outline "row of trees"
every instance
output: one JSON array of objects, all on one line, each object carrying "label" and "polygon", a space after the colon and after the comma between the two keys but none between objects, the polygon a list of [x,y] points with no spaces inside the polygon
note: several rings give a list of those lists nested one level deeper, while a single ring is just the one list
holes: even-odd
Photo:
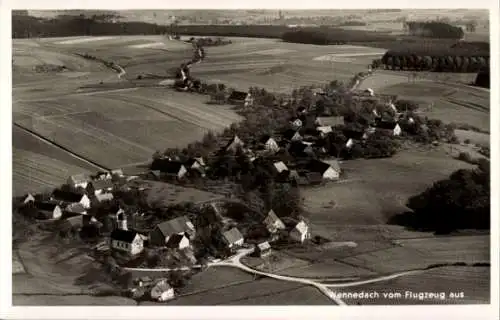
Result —
[{"label": "row of trees", "polygon": [[341,44],[357,42],[394,41],[395,37],[385,34],[375,32],[356,30],[349,30],[333,28],[323,28],[319,29],[310,29],[312,30],[302,29],[285,32],[281,37],[282,40],[288,42],[309,44],[324,45]]},{"label": "row of trees", "polygon": [[490,63],[490,59],[489,55],[462,55],[422,55],[409,53],[387,52],[382,58],[381,62],[388,68],[395,70],[436,71],[434,72],[477,72],[483,68],[488,68]]}]

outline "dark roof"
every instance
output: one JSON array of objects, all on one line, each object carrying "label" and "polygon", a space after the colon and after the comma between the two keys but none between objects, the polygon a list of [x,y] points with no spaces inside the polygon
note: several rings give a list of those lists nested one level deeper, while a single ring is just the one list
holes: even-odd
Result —
[{"label": "dark roof", "polygon": [[227,242],[227,243],[232,244],[243,238],[243,236],[237,228],[233,228],[229,230],[222,233],[223,236]]},{"label": "dark roof", "polygon": [[397,123],[398,122],[390,121],[377,121],[375,126],[377,127],[375,128],[383,129],[392,130],[396,127]]},{"label": "dark roof", "polygon": [[43,202],[35,201],[34,204],[35,208],[36,208],[39,210],[45,211],[49,211],[51,212],[55,210],[55,209],[58,205],[58,203],[54,202],[46,202],[48,201]]},{"label": "dark roof", "polygon": [[185,232],[189,234],[189,233],[193,231],[188,225],[188,223],[192,224],[188,217],[184,215],[171,220],[167,221],[161,223],[156,226],[165,237],[168,237],[177,234]]},{"label": "dark roof", "polygon": [[317,160],[315,160],[313,159],[306,164],[306,168],[310,171],[312,172],[316,172],[322,174],[328,169],[331,167],[330,165],[324,162]]},{"label": "dark roof", "polygon": [[229,99],[232,100],[245,100],[248,94],[247,92],[237,91],[233,91],[230,96]]},{"label": "dark roof", "polygon": [[152,164],[151,168],[154,170],[159,170],[162,172],[177,174],[183,165],[183,163],[179,161],[174,161],[167,159],[155,159]]},{"label": "dark roof", "polygon": [[295,141],[291,143],[288,150],[291,155],[298,156],[307,156],[306,149],[311,146],[310,145],[303,143],[299,141]]},{"label": "dark roof", "polygon": [[266,143],[270,138],[271,140],[272,136],[267,134],[265,135],[264,135],[260,138],[259,142],[262,143]]},{"label": "dark roof", "polygon": [[330,117],[322,117],[318,118],[318,120],[322,126],[335,126],[344,124],[344,117],[342,116],[332,116]]},{"label": "dark roof", "polygon": [[172,247],[178,247],[179,245],[179,244],[184,237],[184,235],[174,234],[169,239],[167,243],[167,246]]},{"label": "dark roof", "polygon": [[321,183],[323,180],[322,174],[318,172],[309,172],[305,174],[305,178],[308,184],[309,183]]},{"label": "dark roof", "polygon": [[364,131],[363,130],[345,129],[344,128],[343,132],[345,136],[349,139],[349,138],[357,140],[362,139],[364,135]]},{"label": "dark roof", "polygon": [[283,133],[283,137],[288,140],[291,140],[296,133],[298,133],[298,130],[289,129],[287,130]]},{"label": "dark roof", "polygon": [[114,186],[113,182],[110,180],[104,179],[102,180],[95,180],[91,182],[92,185],[95,190],[99,190],[104,189],[113,188]]},{"label": "dark roof", "polygon": [[52,195],[55,199],[64,201],[69,202],[78,202],[82,200],[83,194],[75,192],[61,190],[59,189],[54,191]]},{"label": "dark roof", "polygon": [[126,230],[116,229],[112,231],[110,236],[111,238],[112,239],[125,242],[130,243],[134,240],[137,234],[137,232],[129,230]]}]

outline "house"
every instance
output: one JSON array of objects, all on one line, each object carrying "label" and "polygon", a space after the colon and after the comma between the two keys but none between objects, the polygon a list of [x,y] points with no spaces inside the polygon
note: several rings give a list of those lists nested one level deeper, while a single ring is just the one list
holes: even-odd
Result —
[{"label": "house", "polygon": [[98,194],[95,196],[97,201],[100,203],[107,201],[110,201],[114,199],[114,197],[112,193],[106,192],[107,193],[102,193]]},{"label": "house", "polygon": [[291,129],[296,131],[300,128],[302,127],[303,123],[301,119],[297,118],[293,117],[295,118],[291,118],[289,124],[290,122],[290,125]]},{"label": "house", "polygon": [[302,137],[298,131],[291,129],[287,130],[283,133],[283,138],[289,141],[298,141],[302,140]]},{"label": "house", "polygon": [[38,212],[38,216],[44,219],[60,219],[62,216],[62,211],[60,207],[57,203],[53,202],[42,202],[36,201],[33,203]]},{"label": "house", "polygon": [[[246,100],[250,93],[241,91],[234,90],[230,95],[228,99],[229,102],[237,104],[244,104]],[[250,96],[251,98],[251,95]]]},{"label": "house", "polygon": [[318,117],[315,122],[317,126],[327,126],[334,127],[340,125],[344,125],[345,121],[343,116],[333,116],[329,117]]},{"label": "house", "polygon": [[370,88],[366,88],[368,89],[364,90],[364,94],[365,93],[372,97],[374,96],[374,90]]},{"label": "house", "polygon": [[90,208],[91,204],[89,197],[87,195],[75,192],[56,189],[52,194],[52,199],[57,201],[61,201],[67,203],[79,203],[83,205],[83,207],[87,209]]},{"label": "house", "polygon": [[264,149],[268,151],[275,152],[279,151],[280,148],[276,140],[270,136],[269,135],[265,135],[260,139],[260,143],[264,146]]},{"label": "house", "polygon": [[68,205],[67,205],[65,209],[66,212],[70,213],[86,215],[87,213],[86,208],[80,203],[72,203]]},{"label": "house", "polygon": [[173,299],[175,296],[174,290],[168,283],[166,279],[163,279],[156,283],[152,288],[150,292],[150,295],[153,300],[161,302],[167,301]]},{"label": "house", "polygon": [[230,249],[234,248],[234,247],[243,245],[244,241],[244,237],[243,236],[237,228],[232,228],[224,232],[222,232],[222,239]]},{"label": "house", "polygon": [[280,161],[276,162],[275,161],[272,165],[273,170],[274,170],[275,175],[279,175],[284,173],[288,173],[286,172],[289,171],[288,167],[286,166],[284,162]]},{"label": "house", "polygon": [[33,195],[29,194],[27,194],[24,198],[22,202],[23,202],[24,205],[30,205],[34,203],[35,201],[35,197]]},{"label": "house", "polygon": [[225,147],[224,150],[228,152],[235,152],[239,149],[244,147],[244,143],[239,137],[235,135],[229,142]]},{"label": "house", "polygon": [[302,142],[303,141],[299,141],[291,143],[288,149],[289,154],[295,157],[306,157],[313,156],[314,154],[314,149],[312,145],[313,144]]},{"label": "house", "polygon": [[114,186],[113,182],[109,179],[103,179],[99,180],[95,180],[88,183],[87,190],[92,190],[95,195],[113,190]]},{"label": "house", "polygon": [[399,136],[401,133],[401,128],[397,122],[387,121],[378,121],[376,124],[376,130],[389,132],[391,135],[395,136]]},{"label": "house", "polygon": [[75,188],[81,187],[85,189],[86,188],[89,181],[90,181],[90,177],[88,175],[84,174],[79,174],[71,176],[67,179],[67,183],[70,187]]},{"label": "house", "polygon": [[315,129],[319,132],[320,137],[325,137],[328,133],[332,132],[332,127],[330,126],[320,126]]},{"label": "house", "polygon": [[269,243],[269,242],[265,241],[267,242],[263,242],[256,245],[254,251],[255,254],[260,257],[263,258],[267,256],[271,253],[271,247]]},{"label": "house", "polygon": [[153,245],[163,246],[167,244],[170,238],[174,235],[187,235],[188,239],[192,239],[195,235],[195,228],[194,226],[187,216],[181,216],[174,219],[160,223],[151,231],[150,236],[150,240]]},{"label": "house", "polygon": [[272,209],[271,209],[263,221],[263,223],[271,234],[276,233],[280,230],[284,230],[285,226],[283,222],[279,218]]},{"label": "house", "polygon": [[332,161],[332,164],[331,164],[321,161],[313,159],[307,163],[306,168],[309,172],[312,172],[321,174],[322,178],[328,180],[335,180],[339,179],[340,175],[340,167],[337,161]]},{"label": "house", "polygon": [[188,172],[186,168],[182,162],[178,161],[174,161],[166,160],[168,161],[164,161],[162,166],[160,170],[168,176],[173,177],[177,179],[182,179],[186,174]]},{"label": "house", "polygon": [[304,221],[300,221],[300,222],[296,224],[294,228],[290,231],[289,235],[291,239],[302,243],[307,239],[310,239],[310,234],[309,227]]},{"label": "house", "polygon": [[140,253],[144,250],[144,245],[143,240],[137,232],[128,230],[115,229],[111,232],[110,239],[110,247],[111,249],[127,253],[131,255],[135,255]]},{"label": "house", "polygon": [[166,246],[173,249],[184,249],[190,246],[190,241],[188,237],[187,238],[185,234],[175,234],[170,237],[166,243]]}]

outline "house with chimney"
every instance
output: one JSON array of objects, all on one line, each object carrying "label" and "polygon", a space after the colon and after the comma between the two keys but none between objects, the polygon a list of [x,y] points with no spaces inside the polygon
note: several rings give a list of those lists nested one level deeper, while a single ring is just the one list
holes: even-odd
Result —
[{"label": "house with chimney", "polygon": [[[187,216],[183,215],[174,219],[168,220],[156,225],[154,229],[150,233],[150,243],[157,246],[167,246],[171,237],[175,235],[180,235],[185,236],[188,240],[192,240],[196,233],[195,227],[194,226]],[[179,240],[178,245],[185,245],[185,239],[176,239],[175,241]]]},{"label": "house with chimney", "polygon": [[59,201],[66,204],[79,203],[86,209],[89,209],[91,206],[91,202],[89,198],[86,194],[81,193],[72,191],[69,191],[58,189],[52,193],[51,199],[55,201]]},{"label": "house with chimney", "polygon": [[68,177],[67,182],[67,184],[71,187],[76,189],[76,188],[80,187],[86,189],[87,186],[89,181],[92,180],[89,178],[91,177],[86,174],[78,174]]}]

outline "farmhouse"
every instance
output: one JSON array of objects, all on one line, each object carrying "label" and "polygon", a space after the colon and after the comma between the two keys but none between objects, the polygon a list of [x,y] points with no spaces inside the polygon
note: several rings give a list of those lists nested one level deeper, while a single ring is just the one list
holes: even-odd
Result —
[{"label": "farmhouse", "polygon": [[302,140],[302,137],[298,131],[291,129],[287,130],[283,133],[283,138],[289,141],[298,141]]},{"label": "farmhouse", "polygon": [[384,131],[394,136],[398,136],[400,135],[402,130],[397,122],[387,121],[378,121],[376,125],[376,130],[380,131]]},{"label": "farmhouse", "polygon": [[270,136],[268,135],[266,135],[261,138],[260,142],[263,146],[265,150],[273,152],[277,152],[280,149],[278,144],[277,141]]},{"label": "farmhouse", "polygon": [[114,186],[113,182],[111,180],[107,179],[102,179],[100,180],[95,180],[88,183],[87,190],[92,190],[95,195],[113,190]]},{"label": "farmhouse", "polygon": [[314,150],[311,144],[305,143],[301,141],[299,141],[291,143],[288,149],[289,154],[295,157],[308,157],[314,155]]},{"label": "farmhouse", "polygon": [[87,195],[75,192],[60,190],[58,189],[53,192],[52,197],[53,200],[60,201],[67,203],[79,203],[83,205],[83,207],[87,209],[90,208],[90,200]]},{"label": "farmhouse", "polygon": [[137,232],[128,230],[115,229],[111,232],[110,239],[110,248],[114,250],[125,252],[131,255],[135,255],[141,253],[144,248],[143,240]]},{"label": "farmhouse", "polygon": [[165,161],[163,164],[162,168],[160,170],[166,174],[167,176],[174,177],[178,179],[181,179],[186,175],[187,171],[186,167],[184,166],[182,162],[174,161]]},{"label": "farmhouse", "polygon": [[263,223],[266,227],[268,231],[272,234],[279,232],[279,230],[285,230],[285,226],[283,222],[279,218],[272,209],[271,209],[263,221]]},{"label": "farmhouse", "polygon": [[252,102],[252,98],[250,93],[245,92],[241,91],[236,91],[236,90],[232,92],[228,99],[228,100],[230,103],[239,104],[244,104]]},{"label": "farmhouse", "polygon": [[327,134],[333,131],[331,126],[320,126],[316,128],[321,138],[322,137],[326,137]]},{"label": "farmhouse", "polygon": [[290,119],[290,125],[291,129],[296,131],[297,130],[302,127],[303,123],[301,119],[295,117]]},{"label": "farmhouse", "polygon": [[193,173],[203,177],[205,176],[205,165],[203,159],[204,158],[190,158],[185,162],[184,166],[193,174]]},{"label": "farmhouse", "polygon": [[152,288],[150,294],[151,298],[154,300],[161,302],[167,301],[173,299],[175,296],[174,290],[168,283],[166,279],[163,279],[156,283]]},{"label": "farmhouse", "polygon": [[310,238],[310,234],[309,227],[304,221],[300,221],[299,223],[295,225],[295,227],[291,230],[290,235],[289,233],[291,239],[299,242],[303,243],[305,240]]},{"label": "farmhouse", "polygon": [[344,135],[349,139],[356,140],[365,140],[367,139],[369,135],[365,130],[351,129],[350,129],[347,128],[343,130]]},{"label": "farmhouse", "polygon": [[195,235],[195,228],[194,226],[187,216],[181,216],[174,219],[160,223],[151,231],[150,236],[150,240],[153,245],[163,246],[167,244],[170,238],[175,235],[186,235],[188,239],[192,239]]},{"label": "farmhouse", "polygon": [[307,163],[306,168],[311,172],[317,173],[321,174],[322,178],[328,180],[334,180],[339,179],[340,173],[340,168],[339,163],[335,161],[334,160],[333,165],[317,160],[312,160]]},{"label": "farmhouse", "polygon": [[62,211],[60,207],[57,203],[53,202],[41,202],[35,201],[34,203],[34,207],[36,208],[38,212],[38,216],[44,219],[57,219],[61,218],[62,215]]},{"label": "farmhouse", "polygon": [[244,147],[244,143],[243,142],[239,137],[235,135],[229,142],[224,149],[225,151],[230,152],[236,152],[239,148],[243,148]]},{"label": "farmhouse", "polygon": [[345,144],[345,147],[349,149],[350,148],[354,145],[354,140],[351,138],[349,138]]},{"label": "farmhouse", "polygon": [[344,117],[342,116],[333,116],[331,117],[318,117],[315,122],[316,122],[316,125],[321,126],[327,126],[334,127],[338,125],[343,125],[344,123]]},{"label": "farmhouse", "polygon": [[268,256],[271,252],[271,247],[268,241],[257,244],[255,247],[254,252],[257,256],[258,256],[262,258]]},{"label": "farmhouse", "polygon": [[32,204],[35,202],[35,197],[33,195],[29,194],[27,194],[23,199],[22,203],[25,205]]},{"label": "farmhouse", "polygon": [[71,176],[67,179],[67,184],[72,187],[75,188],[81,187],[85,189],[86,188],[89,181],[90,181],[90,177],[88,175],[84,174],[79,174]]},{"label": "farmhouse", "polygon": [[77,215],[66,218],[62,221],[61,225],[61,229],[68,231],[79,231],[82,229],[83,225],[83,216],[81,215]]},{"label": "farmhouse", "polygon": [[80,203],[72,203],[67,206],[66,205],[65,211],[70,213],[86,215],[87,213],[86,208]]},{"label": "farmhouse", "polygon": [[110,201],[114,199],[114,197],[112,193],[100,193],[95,196],[98,203],[101,203],[106,201]]},{"label": "farmhouse", "polygon": [[234,247],[243,245],[244,241],[244,237],[243,236],[237,228],[231,228],[231,229],[224,232],[222,232],[222,239],[230,249],[234,248]]},{"label": "farmhouse", "polygon": [[166,243],[166,246],[173,249],[181,249],[181,250],[190,246],[190,242],[188,236],[187,238],[185,234],[175,234],[170,237]]}]

